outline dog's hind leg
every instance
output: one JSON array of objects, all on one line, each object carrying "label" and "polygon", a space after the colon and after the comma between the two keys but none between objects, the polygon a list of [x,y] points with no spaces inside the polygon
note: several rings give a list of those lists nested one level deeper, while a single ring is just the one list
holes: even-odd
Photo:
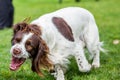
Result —
[{"label": "dog's hind leg", "polygon": [[99,59],[100,53],[100,48],[99,50],[100,46],[99,35],[97,26],[94,21],[91,21],[89,24],[89,29],[88,30],[84,35],[84,41],[87,48],[89,52],[92,57],[93,61],[92,63],[92,67],[96,68],[100,67],[100,57]]},{"label": "dog's hind leg", "polygon": [[92,53],[93,58],[92,67],[97,68],[101,67],[100,66],[100,60],[99,55],[100,57],[100,51],[98,47],[98,45],[94,45],[90,44],[92,45],[87,45],[88,50],[90,53],[91,55]]},{"label": "dog's hind leg", "polygon": [[82,72],[89,72],[91,70],[91,66],[88,62],[84,53],[84,50],[82,45],[82,41],[80,41],[80,42],[76,44],[76,46],[75,50],[76,50],[75,54],[75,58],[77,62],[79,70]]}]

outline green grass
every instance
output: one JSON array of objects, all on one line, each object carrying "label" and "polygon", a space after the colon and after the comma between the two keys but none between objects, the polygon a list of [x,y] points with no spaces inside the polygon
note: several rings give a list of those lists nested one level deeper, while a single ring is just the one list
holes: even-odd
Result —
[{"label": "green grass", "polygon": [[[101,67],[98,69],[93,70],[88,73],[83,73],[79,72],[77,66],[75,62],[75,60],[71,60],[72,62],[70,65],[68,72],[65,75],[66,80],[120,80],[120,43],[116,45],[113,44],[113,40],[117,39],[120,40],[120,8],[119,10],[120,1],[118,0],[100,0],[99,2],[95,2],[95,0],[81,0],[81,2],[79,3],[74,2],[74,0],[63,0],[63,2],[62,4],[58,4],[58,0],[12,0],[15,2],[13,2],[15,9],[14,23],[20,22],[21,21],[28,17],[31,17],[31,21],[46,13],[48,13],[61,8],[69,6],[79,6],[87,9],[91,12],[92,12],[95,17],[99,30],[100,34],[100,38],[102,42],[103,40],[105,44],[104,47],[105,48],[109,50],[108,55],[101,53]],[[41,78],[35,73],[34,73],[30,70],[31,68],[30,60],[26,61],[18,71],[14,72],[10,71],[9,68],[10,60],[11,56],[9,52],[11,45],[10,43],[12,35],[12,29],[3,29],[5,30],[0,30],[0,80],[54,80],[53,75],[52,77],[49,73],[45,72],[45,78]]]}]

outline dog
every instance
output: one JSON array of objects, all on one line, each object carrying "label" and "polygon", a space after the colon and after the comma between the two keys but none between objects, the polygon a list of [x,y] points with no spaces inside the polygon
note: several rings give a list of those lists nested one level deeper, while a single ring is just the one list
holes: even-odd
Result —
[{"label": "dog", "polygon": [[[68,7],[56,11],[51,13],[46,14],[33,21],[29,24],[25,22],[20,22],[13,26],[13,37],[11,41],[12,45],[10,51],[12,58],[10,65],[10,69],[14,71],[19,69],[20,66],[24,63],[26,59],[31,59],[32,66],[31,67],[32,71],[37,73],[37,74],[41,76],[43,75],[41,69],[45,69],[51,72],[51,73],[56,79],[57,80],[65,80],[64,78],[64,74],[66,71],[70,62],[69,59],[72,55],[75,59],[79,69],[79,71],[84,72],[89,72],[93,66],[95,68],[100,68],[100,57],[101,43],[99,37],[99,32],[93,15],[87,10],[83,8],[77,7]],[[93,60],[94,61],[90,64],[86,58],[84,50],[86,47],[88,51]]]}]

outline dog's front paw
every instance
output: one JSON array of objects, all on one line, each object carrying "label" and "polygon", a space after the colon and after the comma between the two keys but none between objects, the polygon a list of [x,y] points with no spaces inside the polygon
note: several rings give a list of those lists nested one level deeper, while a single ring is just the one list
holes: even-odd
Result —
[{"label": "dog's front paw", "polygon": [[83,72],[89,72],[91,69],[91,65],[89,64],[85,65],[81,65],[79,68],[80,71]]}]

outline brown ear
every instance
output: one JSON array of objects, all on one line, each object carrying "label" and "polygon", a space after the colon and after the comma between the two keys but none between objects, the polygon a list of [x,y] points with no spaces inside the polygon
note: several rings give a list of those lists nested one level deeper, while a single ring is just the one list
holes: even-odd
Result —
[{"label": "brown ear", "polygon": [[13,26],[14,34],[20,30],[21,30],[21,31],[25,29],[25,26],[26,28],[28,24],[23,22],[24,23],[19,23]]},{"label": "brown ear", "polygon": [[40,38],[40,41],[37,55],[33,58],[32,65],[32,71],[36,72],[39,76],[43,76],[42,71],[41,73],[41,68],[50,69],[52,68],[52,63],[49,59],[48,57],[49,51],[49,50],[45,42]]}]

